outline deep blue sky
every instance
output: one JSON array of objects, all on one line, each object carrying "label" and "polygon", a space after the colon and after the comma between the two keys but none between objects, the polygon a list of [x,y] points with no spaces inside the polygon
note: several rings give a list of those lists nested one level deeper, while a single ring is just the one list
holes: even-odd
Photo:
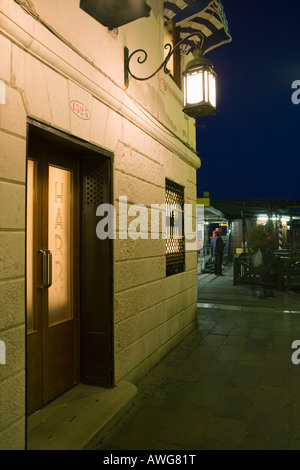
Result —
[{"label": "deep blue sky", "polygon": [[300,18],[299,0],[290,0],[286,2],[275,0],[223,0],[223,4],[229,24],[232,42],[221,46],[207,53],[206,57],[211,60],[218,75],[218,115],[196,120],[198,124],[205,124],[205,131],[197,127],[197,150],[203,164],[197,173],[198,197],[202,196],[204,191],[209,191],[211,199],[263,199],[300,200],[300,105],[294,105],[291,100],[293,91],[291,87],[293,82],[300,79]]}]

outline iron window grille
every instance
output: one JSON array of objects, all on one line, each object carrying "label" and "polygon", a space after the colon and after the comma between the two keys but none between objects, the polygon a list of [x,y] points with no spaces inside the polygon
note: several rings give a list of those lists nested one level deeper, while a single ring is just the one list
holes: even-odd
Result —
[{"label": "iron window grille", "polygon": [[182,272],[185,270],[185,250],[184,227],[184,188],[177,184],[166,179],[166,275],[168,276]]}]

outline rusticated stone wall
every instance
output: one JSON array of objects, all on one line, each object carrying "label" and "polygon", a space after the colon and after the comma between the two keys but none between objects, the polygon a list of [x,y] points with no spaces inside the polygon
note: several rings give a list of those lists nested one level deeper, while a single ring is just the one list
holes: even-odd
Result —
[{"label": "rusticated stone wall", "polygon": [[[126,196],[129,204],[143,204],[148,208],[153,204],[163,204],[165,200],[165,177],[185,187],[185,203],[196,203],[196,171],[201,161],[190,148],[194,141],[194,123],[181,115],[182,104],[174,94],[168,94],[168,87],[164,87],[161,95],[153,81],[151,88],[157,99],[157,112],[146,110],[147,94],[143,94],[144,107],[138,104],[122,85],[124,69],[118,64],[113,80],[97,66],[93,64],[93,53],[87,58],[86,42],[80,53],[80,43],[73,49],[26,13],[12,0],[0,0],[0,77],[5,89],[5,101],[0,106],[0,341],[4,342],[6,350],[6,364],[0,364],[0,449],[25,449],[25,388],[26,378],[25,355],[26,340],[25,321],[25,299],[26,173],[26,133],[27,117],[35,119],[114,153],[114,204],[118,214],[120,196]],[[136,381],[192,330],[196,316],[197,288],[197,252],[186,252],[186,272],[166,278],[164,239],[121,239],[117,237],[114,243],[114,341],[116,382],[122,379]],[[100,31],[108,46],[113,43],[120,61],[123,56],[123,39],[112,38],[107,31]],[[71,111],[70,104],[72,100],[83,103],[90,112],[90,119],[83,120]],[[76,11],[76,15],[86,15],[77,11],[79,3],[73,1],[68,5]],[[47,8],[52,8],[52,3],[40,2]],[[64,35],[67,29],[62,28],[60,34]],[[155,107],[156,102],[152,102],[150,108]]]}]

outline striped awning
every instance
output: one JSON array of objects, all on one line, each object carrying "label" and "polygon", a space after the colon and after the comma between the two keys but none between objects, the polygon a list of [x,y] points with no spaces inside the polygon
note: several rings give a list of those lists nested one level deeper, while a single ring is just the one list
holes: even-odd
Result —
[{"label": "striped awning", "polygon": [[[194,32],[201,32],[204,40],[203,47],[204,53],[226,43],[231,42],[232,39],[230,35],[228,24],[221,0],[170,0],[164,2],[164,15],[165,21],[173,19],[176,26],[179,27],[180,41]],[[190,52],[194,49],[197,37],[188,40],[182,44],[181,51],[184,55]]]}]

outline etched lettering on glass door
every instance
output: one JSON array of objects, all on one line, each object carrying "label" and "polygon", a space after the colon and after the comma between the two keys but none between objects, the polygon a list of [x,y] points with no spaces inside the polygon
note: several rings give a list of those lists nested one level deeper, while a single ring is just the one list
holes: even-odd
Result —
[{"label": "etched lettering on glass door", "polygon": [[71,208],[71,171],[49,165],[49,171],[48,228],[48,245],[49,249],[52,254],[52,284],[49,288],[48,295],[49,326],[72,318],[73,314],[73,310],[71,293],[72,277],[72,261],[71,257],[72,247],[72,239],[71,235],[72,231]]}]

